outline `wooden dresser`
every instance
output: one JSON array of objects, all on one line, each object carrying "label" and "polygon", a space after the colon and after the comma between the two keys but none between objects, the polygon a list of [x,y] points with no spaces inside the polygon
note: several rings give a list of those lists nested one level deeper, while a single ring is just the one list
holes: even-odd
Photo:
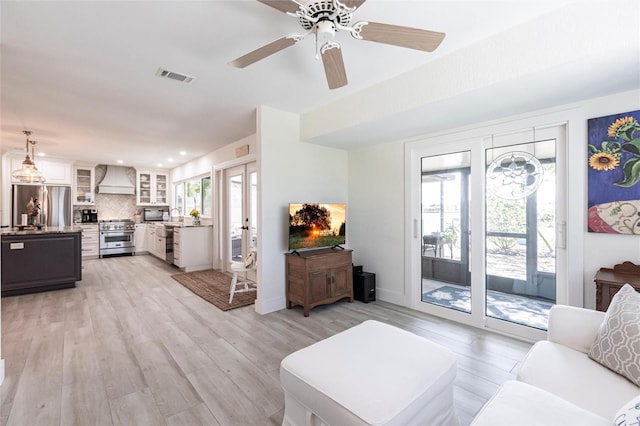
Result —
[{"label": "wooden dresser", "polygon": [[287,308],[291,309],[294,303],[303,306],[304,316],[308,318],[310,309],[316,306],[335,302],[346,297],[350,298],[348,302],[353,302],[352,250],[334,249],[319,249],[286,254],[286,286]]},{"label": "wooden dresser", "polygon": [[624,284],[628,283],[634,287],[636,291],[640,291],[640,266],[628,261],[626,261],[621,264],[617,264],[612,268],[601,268],[596,274],[594,279],[596,286],[596,310],[601,311],[606,311],[610,303],[612,298]]}]

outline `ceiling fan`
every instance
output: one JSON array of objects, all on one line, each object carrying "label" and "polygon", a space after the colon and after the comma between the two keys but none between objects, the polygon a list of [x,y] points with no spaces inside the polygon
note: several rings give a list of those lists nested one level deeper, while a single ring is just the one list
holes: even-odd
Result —
[{"label": "ceiling fan", "polygon": [[233,67],[243,68],[293,45],[311,34],[315,34],[317,50],[316,55],[322,57],[326,77],[330,90],[348,85],[340,44],[334,40],[336,31],[345,31],[350,33],[354,38],[429,52],[435,50],[444,39],[445,33],[381,23],[362,21],[350,25],[353,13],[367,0],[256,0],[262,3],[297,18],[305,33],[288,35],[265,45],[230,62]]}]

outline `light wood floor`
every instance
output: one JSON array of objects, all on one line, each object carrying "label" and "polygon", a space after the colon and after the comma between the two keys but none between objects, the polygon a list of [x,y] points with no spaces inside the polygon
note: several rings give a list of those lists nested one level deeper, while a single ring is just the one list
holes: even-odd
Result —
[{"label": "light wood floor", "polygon": [[199,298],[169,277],[178,271],[149,255],[85,261],[82,281],[73,289],[2,298],[2,355],[6,364],[5,380],[1,387],[0,425],[220,425],[281,424],[285,402],[279,382],[279,364],[287,354],[369,319],[376,319],[405,329],[448,347],[457,354],[458,369],[455,391],[455,404],[462,424],[468,424],[483,404],[505,380],[512,378],[530,344],[460,325],[384,302],[350,304],[345,301],[313,309],[309,318],[304,318],[299,307],[262,316],[255,313],[252,306],[223,312]]}]

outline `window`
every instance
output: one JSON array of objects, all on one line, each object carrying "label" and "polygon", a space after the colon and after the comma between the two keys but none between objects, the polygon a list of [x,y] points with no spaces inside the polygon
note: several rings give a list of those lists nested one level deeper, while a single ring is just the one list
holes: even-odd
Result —
[{"label": "window", "polygon": [[205,177],[191,179],[175,184],[175,201],[174,199],[175,208],[178,208],[183,215],[189,215],[189,212],[196,208],[202,214],[200,216],[211,217],[212,213],[212,183],[210,175]]},{"label": "window", "polygon": [[196,180],[186,181],[185,184],[185,203],[186,213],[190,212],[194,209],[196,209],[202,213],[201,202],[201,183],[200,178]]},{"label": "window", "polygon": [[203,177],[202,180],[202,216],[212,216],[212,192],[211,177]]},{"label": "window", "polygon": [[175,189],[175,204],[174,202],[175,208],[177,208],[181,215],[185,213],[184,206],[184,184],[182,183],[178,183],[180,184],[176,184]]}]

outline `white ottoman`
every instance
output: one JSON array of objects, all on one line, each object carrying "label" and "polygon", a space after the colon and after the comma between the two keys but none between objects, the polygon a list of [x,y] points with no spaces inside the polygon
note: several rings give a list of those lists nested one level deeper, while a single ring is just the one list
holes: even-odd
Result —
[{"label": "white ottoman", "polygon": [[453,383],[456,373],[455,356],[450,350],[411,333],[384,323],[370,320],[291,354],[282,361],[280,371],[281,383],[285,393],[285,404],[284,425],[347,425],[358,424],[381,425],[424,425],[457,424],[458,419],[453,408]]}]

